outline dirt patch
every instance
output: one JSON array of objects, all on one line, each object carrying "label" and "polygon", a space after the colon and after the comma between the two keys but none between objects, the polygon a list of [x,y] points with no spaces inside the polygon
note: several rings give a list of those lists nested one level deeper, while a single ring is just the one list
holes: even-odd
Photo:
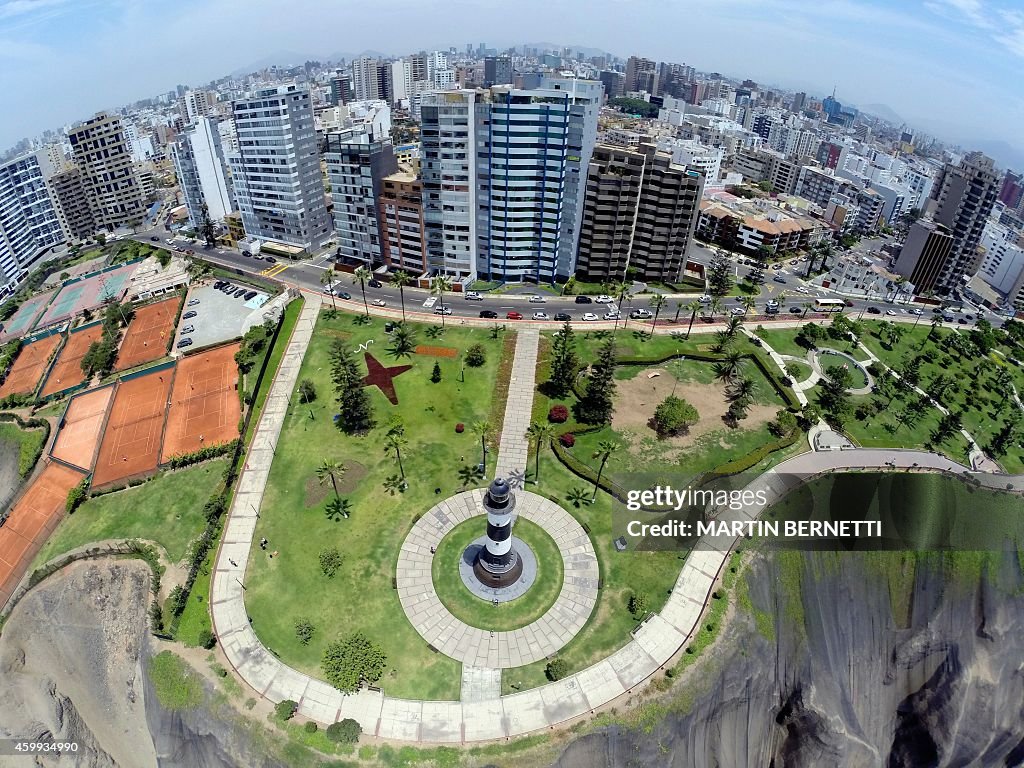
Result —
[{"label": "dirt patch", "polygon": [[[326,499],[333,491],[333,486],[328,478],[322,485],[314,472],[307,480],[305,484],[305,497],[304,502],[306,508],[316,507]],[[361,481],[366,475],[368,471],[365,466],[357,462],[345,462],[346,471],[338,483],[338,494],[347,494],[353,492]]]},{"label": "dirt patch", "polygon": [[[704,384],[677,381],[666,369],[645,369],[633,379],[618,381],[614,416],[612,422],[613,429],[626,437],[630,453],[637,454],[642,450],[644,441],[655,437],[655,432],[648,425],[658,405],[672,393],[694,405],[699,415],[699,421],[690,427],[686,433],[665,439],[659,442],[675,449],[663,455],[664,460],[673,461],[680,457],[684,449],[693,445],[702,437],[713,432],[728,429],[722,419],[728,411],[729,405],[724,386],[718,383]],[[777,407],[754,404],[748,408],[747,417],[739,423],[741,429],[757,428],[771,422],[777,411]]]}]

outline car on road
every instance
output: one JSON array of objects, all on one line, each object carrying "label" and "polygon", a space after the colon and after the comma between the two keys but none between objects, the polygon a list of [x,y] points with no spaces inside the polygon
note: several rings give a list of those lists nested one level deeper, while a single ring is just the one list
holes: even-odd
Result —
[{"label": "car on road", "polygon": [[698,297],[697,301],[702,304],[706,304],[711,303],[713,299],[710,295],[705,294]]},{"label": "car on road", "polygon": [[599,295],[595,300],[596,303],[603,304],[609,304],[614,302],[613,297],[606,295]]},{"label": "car on road", "polygon": [[533,313],[532,318],[534,320],[549,320],[550,318],[547,313],[538,311]]},{"label": "car on road", "polygon": [[177,342],[176,347],[179,349],[187,347],[193,345],[193,339],[185,337],[187,338],[182,338]]},{"label": "car on road", "polygon": [[276,259],[272,256],[268,256],[264,258],[267,262],[272,264],[276,263]]},{"label": "car on road", "polygon": [[967,320],[965,318],[961,317],[962,318],[959,318],[957,322],[960,324],[967,324]]},{"label": "car on road", "polygon": [[252,299],[257,295],[257,291],[249,291],[245,293],[244,298],[245,301],[248,301]]},{"label": "car on road", "polygon": [[851,299],[846,299],[845,298],[844,303],[847,308],[851,308],[854,307],[854,303]]},{"label": "car on road", "polygon": [[630,311],[630,318],[635,319],[647,319],[653,317],[653,313],[649,310],[642,308],[638,308]]},{"label": "car on road", "polygon": [[192,333],[195,329],[194,325],[189,324],[185,326],[181,329],[181,335],[183,336]]},{"label": "car on road", "polygon": [[781,284],[786,284],[787,282],[785,278],[779,275],[777,275],[772,278],[774,282]]},{"label": "car on road", "polygon": [[875,306],[869,306],[866,311],[870,314],[874,314],[876,315],[881,314],[882,310]]},{"label": "car on road", "polygon": [[511,311],[506,314],[506,319],[511,320],[522,320],[524,316],[520,313],[515,311]]},{"label": "car on road", "polygon": [[576,304],[588,304],[592,303],[592,299],[589,296],[577,295],[574,300]]},{"label": "car on road", "polygon": [[464,296],[465,300],[474,301],[483,301],[483,297],[479,293],[475,291],[468,291]]},{"label": "car on road", "polygon": [[555,313],[554,319],[557,321],[571,321],[571,315],[565,312]]},{"label": "car on road", "polygon": [[350,293],[343,291],[339,291],[335,290],[335,294],[334,295],[338,298],[345,300],[351,300],[352,297]]},{"label": "car on road", "polygon": [[160,238],[156,236],[151,236],[150,239],[153,242],[159,242]]},{"label": "car on road", "polygon": [[546,303],[546,299],[540,295],[532,295],[529,299],[529,303]]},{"label": "car on road", "polygon": [[371,302],[374,306],[382,307],[386,306],[386,301],[382,299],[375,299],[375,300]]},{"label": "car on road", "polygon": [[192,307],[200,304],[200,300],[197,298],[193,298],[188,301],[187,306]]},{"label": "car on road", "polygon": [[182,315],[182,319],[186,319],[184,320],[190,319],[197,316],[197,312],[195,311],[190,311],[192,310],[186,312]]},{"label": "car on road", "polygon": [[798,293],[806,294],[810,292],[807,286],[802,285],[797,288]]},{"label": "car on road", "polygon": [[616,311],[609,311],[604,314],[603,317],[604,320],[608,320],[615,321],[621,319],[621,315]]},{"label": "car on road", "polygon": [[910,311],[912,315],[920,316],[924,314],[924,313],[921,309],[917,308],[912,308]]},{"label": "car on road", "polygon": [[434,314],[447,315],[452,315],[452,310],[449,306],[445,305],[438,305],[434,307],[433,312]]},{"label": "car on road", "polygon": [[893,309],[889,309],[884,313],[888,316],[895,316],[899,314]]},{"label": "car on road", "polygon": [[587,321],[596,321],[599,319],[597,315],[591,312],[587,312],[582,315],[582,320]]},{"label": "car on road", "polygon": [[783,265],[780,261],[780,263],[773,264],[772,267],[773,270],[777,270],[782,269]]},{"label": "car on road", "polygon": [[969,321],[973,320],[974,318],[975,317],[971,314],[965,314],[965,319]]},{"label": "car on road", "polygon": [[803,310],[801,307],[795,306],[791,306],[788,311],[792,314],[802,314]]},{"label": "car on road", "polygon": [[373,279],[366,284],[372,288],[381,288],[382,284],[379,280]]},{"label": "car on road", "polygon": [[742,316],[747,314],[747,310],[743,307],[734,307],[731,311],[732,316]]},{"label": "car on road", "polygon": [[483,310],[479,312],[479,318],[491,319],[495,319],[498,317],[498,313],[492,310]]}]

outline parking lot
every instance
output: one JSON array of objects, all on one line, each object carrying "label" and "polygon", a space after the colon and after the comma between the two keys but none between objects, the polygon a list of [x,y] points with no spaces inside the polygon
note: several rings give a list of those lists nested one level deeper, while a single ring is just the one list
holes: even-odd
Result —
[{"label": "parking lot", "polygon": [[[194,287],[189,291],[177,330],[173,350],[179,352],[178,343],[182,337],[191,338],[193,343],[188,349],[208,346],[240,337],[252,323],[248,322],[252,316],[256,315],[255,322],[262,322],[262,307],[270,297],[266,294],[246,287],[246,293],[255,292],[255,296],[247,300],[214,288],[212,283]],[[182,331],[190,325],[194,330],[188,333]],[[231,283],[238,289],[245,287],[240,283]],[[191,312],[196,312],[194,316],[186,317]],[[198,299],[198,304],[188,305]]]}]

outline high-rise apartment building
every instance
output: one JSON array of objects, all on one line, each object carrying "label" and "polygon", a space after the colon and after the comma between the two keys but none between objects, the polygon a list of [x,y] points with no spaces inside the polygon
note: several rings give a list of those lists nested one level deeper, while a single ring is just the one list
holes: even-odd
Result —
[{"label": "high-rise apartment building", "polygon": [[390,65],[385,65],[376,59],[364,56],[356,59],[352,62],[352,87],[355,100],[369,100],[384,99],[386,95],[385,79],[381,74],[386,66],[390,73]]},{"label": "high-rise apartment building", "polygon": [[1024,197],[1024,175],[1015,172],[1011,170],[1007,170],[1003,179],[998,198],[999,201],[1011,209],[1017,209],[1021,204]]},{"label": "high-rise apartment building", "polygon": [[216,118],[200,117],[180,134],[171,146],[171,155],[193,229],[203,225],[205,207],[207,216],[214,221],[220,221],[236,207],[229,179],[226,156]]},{"label": "high-rise apartment building", "polygon": [[427,271],[425,230],[423,221],[422,182],[414,175],[400,170],[383,178],[378,201],[381,226],[381,253],[390,270],[404,270],[412,275],[417,276]]},{"label": "high-rise apartment building", "polygon": [[943,225],[927,219],[920,219],[911,226],[895,264],[895,271],[913,284],[918,292],[923,293],[938,290],[942,276],[946,272],[946,265],[950,260],[955,240],[950,230]]},{"label": "high-rise apartment building", "polygon": [[233,102],[233,116],[238,142],[238,153],[228,155],[235,195],[247,237],[282,243],[311,251],[323,245],[331,237],[331,223],[326,209],[313,114],[308,88],[294,84],[255,91],[250,97]]},{"label": "high-rise apartment building", "polygon": [[378,201],[382,178],[399,170],[390,142],[373,140],[368,126],[361,126],[347,131],[327,134],[321,146],[321,153],[325,163],[333,202],[333,214],[338,256],[348,262],[376,266],[382,262],[380,213]]},{"label": "high-rise apartment building", "polygon": [[92,237],[96,229],[96,222],[92,212],[82,175],[77,168],[72,167],[53,175],[47,180],[64,229],[70,240],[84,240]]},{"label": "high-rise apartment building", "polygon": [[144,216],[145,202],[135,171],[130,147],[120,117],[100,112],[92,118],[76,125],[67,132],[76,165],[81,172],[91,209],[97,225],[112,231],[120,227],[133,227],[141,224]]},{"label": "high-rise apartment building", "polygon": [[638,56],[630,56],[626,66],[624,87],[626,92],[641,91],[646,91],[655,96],[658,92],[658,63]]},{"label": "high-rise apartment building", "polygon": [[511,84],[513,80],[512,58],[507,56],[487,56],[484,62],[484,84],[486,88],[494,85]]},{"label": "high-rise apartment building", "polygon": [[604,70],[600,72],[599,78],[604,90],[605,95],[608,100],[623,97],[625,90],[625,75],[621,72]]},{"label": "high-rise apartment building", "polygon": [[353,88],[351,75],[339,72],[330,79],[330,103],[334,106],[344,105],[353,100]]},{"label": "high-rise apartment building", "polygon": [[979,152],[972,152],[965,156],[958,165],[946,164],[940,179],[933,185],[932,196],[935,203],[932,219],[950,229],[953,239],[952,249],[937,279],[938,291],[945,292],[960,286],[964,280],[973,276],[980,266],[983,254],[978,248],[986,222],[996,201],[999,185],[992,159]]},{"label": "high-rise apartment building", "polygon": [[0,164],[0,298],[8,296],[15,291],[34,263],[51,247],[65,241],[66,237],[58,211],[45,180],[45,170],[48,164],[44,151],[22,155]]},{"label": "high-rise apartment building", "polygon": [[195,91],[189,90],[178,98],[178,111],[185,124],[193,122],[198,118],[210,116],[213,112],[212,107],[216,97],[211,98],[211,94],[203,90]]},{"label": "high-rise apartment building", "polygon": [[580,233],[576,274],[583,279],[596,282],[625,279],[627,268],[635,269],[638,279],[670,282],[678,279],[685,265],[687,252],[699,218],[699,205],[705,179],[698,171],[674,162],[670,153],[658,151],[654,144],[641,143],[635,150],[602,145],[595,148],[588,170],[586,199]]}]

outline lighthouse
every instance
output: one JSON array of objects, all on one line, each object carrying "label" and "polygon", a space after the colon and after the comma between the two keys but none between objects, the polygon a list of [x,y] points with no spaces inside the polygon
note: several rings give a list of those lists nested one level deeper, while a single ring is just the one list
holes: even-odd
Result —
[{"label": "lighthouse", "polygon": [[518,581],[523,571],[523,560],[513,546],[512,530],[514,522],[515,497],[507,480],[503,478],[496,478],[489,487],[483,498],[483,505],[487,513],[487,526],[485,543],[479,550],[473,570],[478,580],[485,586],[499,589],[513,584]]}]

